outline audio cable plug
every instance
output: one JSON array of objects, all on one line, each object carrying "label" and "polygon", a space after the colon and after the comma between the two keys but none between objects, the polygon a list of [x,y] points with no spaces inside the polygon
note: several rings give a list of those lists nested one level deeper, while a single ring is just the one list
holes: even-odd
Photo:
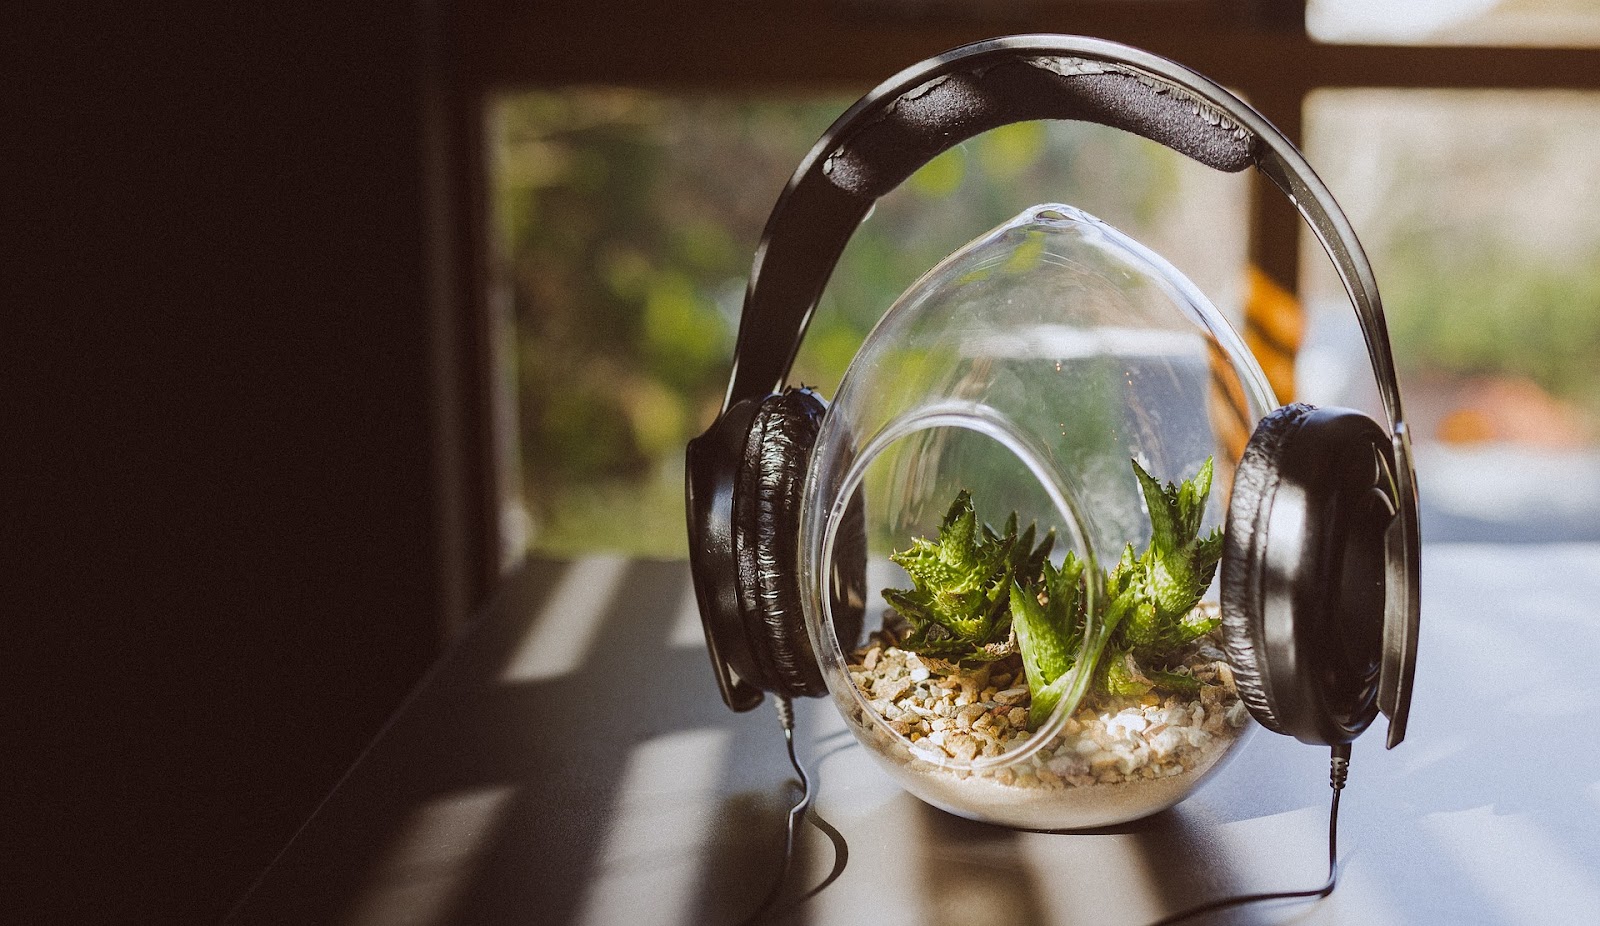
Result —
[{"label": "audio cable plug", "polygon": [[1337,828],[1340,797],[1348,778],[1351,750],[1349,742],[1331,746],[1330,765],[1330,784],[1332,793],[1329,816],[1328,845],[1329,873],[1326,881],[1320,887],[1304,890],[1256,893],[1230,896],[1189,908],[1156,921],[1150,926],[1168,926],[1189,920],[1200,915],[1251,903],[1273,900],[1326,897],[1332,893],[1337,883]]}]

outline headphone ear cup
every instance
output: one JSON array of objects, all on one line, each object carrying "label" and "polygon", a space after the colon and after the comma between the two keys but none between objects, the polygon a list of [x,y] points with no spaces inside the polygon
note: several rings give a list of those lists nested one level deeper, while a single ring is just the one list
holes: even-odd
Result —
[{"label": "headphone ear cup", "polygon": [[1307,742],[1334,745],[1353,740],[1375,717],[1384,612],[1384,532],[1393,510],[1381,488],[1379,455],[1388,453],[1389,442],[1383,429],[1360,412],[1295,404],[1276,410],[1260,422],[1237,467],[1227,517],[1221,567],[1223,636],[1241,699],[1262,726]]},{"label": "headphone ear cup", "polygon": [[1220,564],[1222,632],[1239,695],[1257,721],[1273,732],[1285,733],[1264,690],[1263,678],[1267,668],[1259,599],[1264,570],[1257,563],[1265,548],[1258,540],[1257,531],[1266,529],[1263,501],[1276,481],[1275,463],[1286,435],[1301,423],[1312,407],[1295,403],[1272,411],[1257,425],[1236,468],[1225,525],[1223,551]]},{"label": "headphone ear cup", "polygon": [[798,553],[804,477],[826,405],[814,393],[804,389],[790,389],[763,400],[752,421],[740,469],[732,528],[733,549],[738,573],[738,596],[745,629],[760,677],[747,680],[767,690],[788,697],[821,696],[827,689],[805,628],[798,573]]}]

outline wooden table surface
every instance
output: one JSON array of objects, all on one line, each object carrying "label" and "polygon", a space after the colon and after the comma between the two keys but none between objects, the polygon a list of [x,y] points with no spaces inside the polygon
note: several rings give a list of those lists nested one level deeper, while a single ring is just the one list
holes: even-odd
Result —
[{"label": "wooden table surface", "polygon": [[[685,564],[598,557],[567,563],[531,561],[514,573],[472,631],[442,660],[228,920],[235,924],[549,924],[734,924],[764,896],[779,865],[784,814],[796,791],[772,707],[736,716],[720,705],[704,649]],[[1208,922],[1355,924],[1600,924],[1600,545],[1539,546],[1435,544],[1424,551],[1424,624],[1410,737],[1395,751],[1382,749],[1381,719],[1356,745],[1340,818],[1341,882],[1333,897],[1317,903],[1275,903],[1214,918]],[[895,786],[849,734],[829,701],[799,703],[797,742],[818,789],[814,822],[803,828],[790,895],[831,884],[778,918],[780,922],[827,924],[1135,924],[1228,892],[1316,887],[1326,874],[1327,752],[1259,730],[1219,774],[1177,807],[1139,822],[1089,833],[1022,832],[966,821],[924,805]]]}]

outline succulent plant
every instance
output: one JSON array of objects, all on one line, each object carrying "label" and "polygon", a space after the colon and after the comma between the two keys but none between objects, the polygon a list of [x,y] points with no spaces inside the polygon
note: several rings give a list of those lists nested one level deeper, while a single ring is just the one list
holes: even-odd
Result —
[{"label": "succulent plant", "polygon": [[1134,460],[1133,468],[1151,519],[1151,541],[1141,555],[1129,543],[1116,565],[1099,575],[1099,596],[1091,595],[1087,564],[1069,550],[1058,567],[1050,560],[1054,532],[1034,546],[1035,526],[1018,533],[1018,516],[1013,512],[1000,532],[979,523],[969,491],[961,490],[942,523],[937,541],[919,539],[890,557],[910,575],[913,589],[884,589],[883,596],[911,627],[900,645],[907,650],[960,662],[992,661],[1019,651],[1030,693],[1029,725],[1036,729],[1066,696],[1074,700],[1088,694],[1139,696],[1157,689],[1190,694],[1199,688],[1194,679],[1168,668],[1183,649],[1216,628],[1218,620],[1195,607],[1214,577],[1223,544],[1220,527],[1201,537],[1199,531],[1212,482],[1213,464],[1209,457],[1194,476],[1177,483],[1160,484]]},{"label": "succulent plant", "polygon": [[1031,525],[1019,536],[1015,512],[1000,532],[978,523],[969,492],[961,490],[942,521],[937,541],[918,538],[909,549],[891,554],[891,560],[905,569],[914,584],[910,590],[886,589],[882,595],[912,628],[901,645],[919,653],[964,661],[992,661],[1013,653],[1009,589],[1018,576],[1029,582],[1047,561],[1054,541],[1053,532],[1035,547],[1035,528]]}]

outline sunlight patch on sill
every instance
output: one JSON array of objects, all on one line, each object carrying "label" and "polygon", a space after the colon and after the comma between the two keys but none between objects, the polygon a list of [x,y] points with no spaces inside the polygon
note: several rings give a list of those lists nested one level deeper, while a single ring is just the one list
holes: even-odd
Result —
[{"label": "sunlight patch on sill", "polygon": [[729,729],[696,729],[659,736],[638,746],[628,760],[595,877],[589,883],[578,924],[650,923],[665,926],[694,923],[707,849],[720,809],[719,791],[733,735]]},{"label": "sunlight patch on sill", "polygon": [[565,572],[526,634],[500,678],[503,683],[537,682],[574,674],[587,656],[611,602],[619,589],[629,561],[621,556],[593,556],[574,561]]}]

